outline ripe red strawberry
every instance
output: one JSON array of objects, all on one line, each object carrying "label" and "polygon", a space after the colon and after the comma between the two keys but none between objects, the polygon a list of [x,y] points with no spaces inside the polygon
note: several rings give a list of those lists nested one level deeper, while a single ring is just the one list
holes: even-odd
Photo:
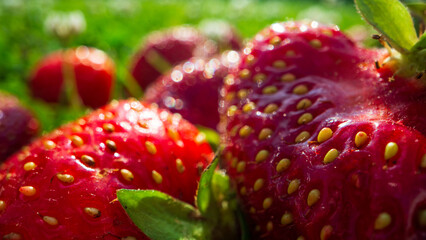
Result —
[{"label": "ripe red strawberry", "polygon": [[219,57],[206,60],[202,58],[193,58],[173,68],[172,71],[156,80],[147,90],[145,96],[145,101],[157,103],[161,107],[168,108],[169,110],[180,114],[186,119],[194,124],[199,124],[216,130],[219,119],[218,107],[219,97],[219,90],[222,86],[224,77],[228,74],[228,70],[236,67],[239,61],[239,54],[234,51],[229,51],[224,53]]},{"label": "ripe red strawberry", "polygon": [[216,46],[210,42],[197,30],[191,27],[177,27],[166,30],[155,32],[149,35],[144,42],[143,47],[137,52],[133,58],[130,71],[133,77],[139,84],[144,89],[164,73],[170,70],[173,66],[194,56],[205,57],[212,56],[216,51]]},{"label": "ripe red strawberry", "polygon": [[31,141],[32,138],[37,134],[39,127],[38,121],[33,117],[32,113],[21,105],[18,99],[10,95],[6,94],[0,92],[0,162],[6,159],[9,155],[13,153]]},{"label": "ripe red strawberry", "polygon": [[34,70],[30,78],[30,87],[33,95],[48,102],[58,103],[66,94],[66,91],[71,91],[76,88],[79,97],[83,104],[93,108],[97,108],[106,104],[110,98],[114,81],[115,68],[112,60],[101,50],[84,46],[81,46],[75,49],[55,52],[47,56],[41,60]]},{"label": "ripe red strawberry", "polygon": [[289,22],[274,24],[262,31],[243,50],[242,62],[237,72],[226,79],[221,111],[225,120],[226,131],[223,135],[225,164],[231,178],[236,186],[256,239],[426,239],[426,115],[423,110],[426,103],[426,86],[416,79],[396,77],[393,82],[388,82],[395,73],[388,64],[377,70],[373,61],[381,59],[381,53],[360,48],[334,27],[324,27],[315,22],[307,24]]},{"label": "ripe red strawberry", "polygon": [[116,189],[154,189],[164,192],[189,203],[193,203],[200,171],[212,159],[212,151],[194,126],[178,116],[135,100],[112,103],[75,122],[65,126],[37,140],[26,149],[10,158],[0,168],[0,236],[4,239],[147,239],[130,220],[116,198]]}]

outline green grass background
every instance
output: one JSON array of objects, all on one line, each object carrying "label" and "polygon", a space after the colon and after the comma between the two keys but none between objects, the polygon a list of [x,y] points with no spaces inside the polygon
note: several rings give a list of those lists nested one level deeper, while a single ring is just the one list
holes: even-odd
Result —
[{"label": "green grass background", "polygon": [[[243,37],[248,39],[261,29],[273,22],[305,18],[307,17],[324,22],[337,24],[344,30],[363,23],[352,2],[348,1],[298,1],[222,0],[191,1],[179,0],[160,0],[154,1],[144,0],[140,1],[132,0],[52,1],[0,0],[0,90],[12,93],[20,98],[25,105],[32,109],[41,122],[43,131],[48,131],[87,112],[89,110],[72,110],[65,106],[52,106],[31,98],[28,90],[27,79],[36,62],[46,54],[57,49],[81,45],[86,45],[99,48],[107,52],[115,61],[117,69],[116,77],[117,81],[114,93],[114,98],[124,98],[123,84],[128,76],[128,65],[131,55],[138,49],[144,36],[152,31],[178,25],[187,24],[195,25],[204,19],[223,19],[235,26]],[[48,34],[44,28],[44,22],[48,15],[54,12],[66,12],[80,10],[84,14],[87,24],[86,31],[64,44],[52,35]]]}]

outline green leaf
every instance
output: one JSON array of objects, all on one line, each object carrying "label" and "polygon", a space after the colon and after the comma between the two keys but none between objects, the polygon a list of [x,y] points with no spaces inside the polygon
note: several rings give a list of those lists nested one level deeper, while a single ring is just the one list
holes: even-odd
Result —
[{"label": "green leaf", "polygon": [[176,199],[164,193],[153,190],[128,190],[122,189],[117,191],[118,199],[129,216],[138,227],[152,240],[199,240],[210,239],[209,233],[205,233],[205,226],[201,219],[198,211],[192,206]]},{"label": "green leaf", "polygon": [[418,3],[411,2],[413,3],[407,3],[406,5],[411,12],[415,15],[419,16],[420,17],[425,21],[426,19],[426,3],[422,2],[416,2]]},{"label": "green leaf", "polygon": [[215,158],[212,162],[205,170],[201,176],[200,181],[198,187],[197,196],[196,203],[197,201],[197,206],[201,214],[205,215],[207,212],[209,207],[212,200],[212,196],[211,187],[213,176],[215,172],[215,170],[219,162],[217,157],[215,157]]},{"label": "green leaf", "polygon": [[206,135],[206,139],[212,148],[213,150],[217,150],[218,147],[220,142],[220,137],[218,133],[214,130],[210,128],[205,127],[200,125],[197,125],[198,130]]},{"label": "green leaf", "polygon": [[384,36],[394,48],[402,53],[407,53],[416,42],[417,40],[417,36],[413,21],[406,7],[402,3],[397,0],[355,0],[355,3],[363,18]]}]

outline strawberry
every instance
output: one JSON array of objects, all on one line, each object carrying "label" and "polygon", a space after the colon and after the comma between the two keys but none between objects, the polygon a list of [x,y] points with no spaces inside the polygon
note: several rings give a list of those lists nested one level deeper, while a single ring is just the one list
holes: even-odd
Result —
[{"label": "strawberry", "polygon": [[116,198],[116,190],[124,188],[131,189],[155,189],[169,194],[183,201],[193,204],[195,193],[200,172],[212,158],[212,151],[196,128],[179,116],[135,100],[114,102],[73,123],[66,125],[34,142],[28,148],[9,159],[0,167],[0,235],[5,239],[147,239],[130,220]]},{"label": "strawberry", "polygon": [[79,48],[55,52],[48,55],[38,63],[30,78],[30,86],[33,96],[44,100],[44,101],[56,103],[60,101],[63,96],[67,93],[75,91],[83,104],[92,108],[97,108],[106,104],[110,98],[114,81],[115,68],[112,60],[101,50],[84,46],[77,47]]},{"label": "strawberry", "polygon": [[30,142],[30,141],[37,133],[39,129],[39,125],[38,121],[34,118],[31,112],[20,104],[19,100],[11,95],[0,92],[0,162],[4,160],[11,154],[16,151],[23,146]]},{"label": "strawberry", "polygon": [[363,49],[350,40],[335,27],[326,27],[316,23],[285,22],[273,24],[257,35],[243,50],[242,61],[237,70],[226,79],[220,108],[226,130],[222,133],[223,145],[223,162],[236,188],[256,239],[426,239],[426,227],[426,115],[423,110],[426,102],[426,85],[413,77],[399,76],[395,70],[393,61],[379,61],[380,70],[375,67],[375,60],[384,59],[384,51]]},{"label": "strawberry", "polygon": [[214,129],[216,128],[219,121],[218,105],[219,97],[219,89],[222,85],[224,77],[228,74],[228,70],[235,67],[239,60],[239,56],[237,52],[233,51],[223,53],[222,56],[205,60],[202,58],[193,58],[175,67],[167,74],[161,77],[148,87],[145,94],[145,101],[157,103],[161,107],[166,108],[173,112],[179,113],[186,119],[194,124],[202,125]]},{"label": "strawberry", "polygon": [[176,27],[166,30],[154,32],[147,36],[141,49],[134,55],[130,69],[130,71],[133,77],[138,83],[144,89],[151,83],[174,66],[194,56],[205,57],[212,56],[216,51],[216,46],[210,42],[197,30],[191,27]]}]

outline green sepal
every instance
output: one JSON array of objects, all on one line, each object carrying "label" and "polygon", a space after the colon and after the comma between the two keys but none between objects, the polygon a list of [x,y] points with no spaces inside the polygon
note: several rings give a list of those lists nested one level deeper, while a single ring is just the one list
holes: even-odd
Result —
[{"label": "green sepal", "polygon": [[202,220],[199,211],[192,206],[186,203],[176,199],[164,193],[153,190],[130,190],[122,189],[117,191],[117,196],[119,201],[137,227],[139,227],[143,233],[153,240],[175,240],[179,239],[186,240],[206,240],[210,239],[210,233],[204,230],[208,228]]},{"label": "green sepal", "polygon": [[208,209],[211,205],[211,201],[213,201],[211,188],[213,176],[217,167],[218,163],[218,159],[216,156],[213,161],[211,163],[205,170],[201,176],[200,179],[197,192],[196,203],[199,210],[203,215],[208,214]]},{"label": "green sepal", "polygon": [[384,36],[391,46],[403,54],[407,54],[417,41],[417,35],[411,15],[405,6],[399,0],[354,0],[357,8],[365,20],[369,23]]},{"label": "green sepal", "polygon": [[[216,169],[220,160],[216,157],[206,169],[201,176],[197,192],[196,203],[198,209],[191,205],[178,200],[164,193],[153,190],[118,190],[117,195],[119,201],[135,224],[152,240],[175,239],[202,240],[233,240],[237,239],[248,240],[248,234],[247,226],[241,216],[235,193],[231,188],[229,178],[224,172]],[[239,238],[240,235],[245,238]]]},{"label": "green sepal", "polygon": [[205,135],[206,137],[207,142],[210,144],[211,148],[215,151],[217,150],[220,142],[220,137],[218,133],[218,132],[213,129],[209,128],[200,125],[196,125],[197,129]]}]

